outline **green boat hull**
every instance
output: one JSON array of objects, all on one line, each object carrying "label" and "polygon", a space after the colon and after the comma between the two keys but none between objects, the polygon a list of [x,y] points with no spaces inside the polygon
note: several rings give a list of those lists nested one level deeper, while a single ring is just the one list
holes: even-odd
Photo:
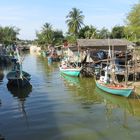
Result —
[{"label": "green boat hull", "polygon": [[60,71],[61,73],[66,75],[78,77],[80,74],[81,69],[64,69],[60,68]]},{"label": "green boat hull", "polygon": [[96,82],[96,86],[100,89],[106,92],[111,94],[118,95],[122,96],[127,97],[133,92],[133,88],[122,88],[118,89],[120,88],[117,89],[111,88],[101,84],[97,81]]}]

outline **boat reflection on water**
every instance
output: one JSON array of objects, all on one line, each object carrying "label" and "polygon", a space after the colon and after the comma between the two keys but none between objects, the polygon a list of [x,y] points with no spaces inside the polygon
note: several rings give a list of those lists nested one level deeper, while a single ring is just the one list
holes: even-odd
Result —
[{"label": "boat reflection on water", "polygon": [[70,86],[72,86],[77,85],[77,87],[80,83],[80,81],[78,77],[74,77],[63,74],[61,74],[61,77],[64,79],[65,83],[66,84]]},{"label": "boat reflection on water", "polygon": [[72,92],[71,93],[74,97],[76,101],[80,102],[83,109],[89,109],[93,106],[91,105],[98,104],[100,101],[101,103],[101,97],[97,94],[94,92],[95,82],[94,84],[94,79],[92,78],[84,78],[84,77],[82,78],[69,76],[62,74],[61,73],[62,79],[64,82],[64,84],[68,91]]},{"label": "boat reflection on water", "polygon": [[27,115],[24,104],[25,104],[26,98],[30,96],[29,95],[32,91],[32,85],[31,84],[25,85],[27,86],[23,88],[19,88],[13,87],[8,84],[7,85],[8,91],[10,91],[10,93],[14,96],[12,97],[16,97],[18,102],[19,108],[19,109],[21,112],[26,121],[27,126],[29,126],[28,121]]},{"label": "boat reflection on water", "polygon": [[[3,69],[0,67],[0,85],[1,85],[3,81],[4,75]],[[0,98],[0,107],[2,103],[1,99]]]},{"label": "boat reflection on water", "polygon": [[28,96],[31,92],[32,90],[32,86],[33,85],[29,84],[23,88],[19,88],[11,86],[12,85],[7,84],[7,87],[10,92],[13,96],[18,98],[20,101],[24,101]]},{"label": "boat reflection on water", "polygon": [[134,95],[128,99],[130,104],[131,104],[131,105],[133,109],[133,116],[140,117],[140,95]]},{"label": "boat reflection on water", "polygon": [[112,106],[126,109],[127,108],[130,112],[131,110],[131,106],[128,99],[124,97],[120,96],[113,95],[105,92],[96,87],[95,89],[95,93],[96,92],[101,96],[104,98],[104,102],[109,103],[107,104],[112,104]]},{"label": "boat reflection on water", "polygon": [[97,88],[95,88],[95,92],[96,92],[105,99],[104,100],[104,101],[108,107],[109,105],[112,109],[117,108],[121,108],[127,111],[127,112],[133,116],[140,117],[140,97],[136,95],[131,96],[128,98],[124,98],[126,97],[112,95],[105,92]]},{"label": "boat reflection on water", "polygon": [[103,97],[103,103],[105,104],[106,116],[106,117],[109,123],[111,119],[116,117],[116,114],[113,112],[115,112],[114,110],[122,109],[120,110],[123,110],[118,112],[118,118],[119,116],[122,121],[122,124],[121,124],[124,128],[128,128],[128,114],[129,114],[133,115],[134,113],[133,112],[133,108],[131,104],[128,99],[128,98],[122,96],[118,96],[107,93],[103,91],[96,87],[95,90],[96,93],[102,97]]},{"label": "boat reflection on water", "polygon": [[2,69],[0,69],[0,85],[2,82],[4,77],[4,73]]}]

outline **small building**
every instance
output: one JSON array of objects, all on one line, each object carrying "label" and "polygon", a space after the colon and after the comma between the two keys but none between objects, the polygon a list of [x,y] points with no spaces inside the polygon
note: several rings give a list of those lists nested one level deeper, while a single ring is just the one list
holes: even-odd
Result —
[{"label": "small building", "polygon": [[77,46],[79,49],[81,53],[86,50],[87,52],[88,50],[88,58],[87,62],[92,62],[92,60],[95,61],[93,60],[98,60],[98,57],[102,57],[99,59],[105,59],[106,56],[103,54],[106,54],[102,51],[105,51],[107,53],[109,52],[109,48],[111,52],[113,49],[113,53],[115,51],[120,52],[118,51],[125,52],[129,49],[133,47],[129,47],[131,46],[135,46],[135,44],[125,39],[77,39]]},{"label": "small building", "polygon": [[125,51],[131,47],[129,46],[134,46],[135,44],[125,39],[77,39],[77,44],[73,45],[70,45],[70,43],[66,49],[65,47],[65,49],[67,53],[66,55],[70,58],[71,58],[71,62],[72,61],[78,60],[79,62],[84,60],[87,54],[87,58],[86,62],[94,62],[94,60],[97,60],[99,56],[103,57],[99,59],[104,59],[104,55],[106,57],[104,52],[108,52],[110,47],[110,50],[126,52]]}]

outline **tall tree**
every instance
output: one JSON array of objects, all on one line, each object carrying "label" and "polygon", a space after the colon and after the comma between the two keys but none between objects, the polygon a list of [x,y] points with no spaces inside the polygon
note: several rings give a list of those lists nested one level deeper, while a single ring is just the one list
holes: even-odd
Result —
[{"label": "tall tree", "polygon": [[43,47],[44,48],[46,48],[49,44],[53,45],[57,45],[61,44],[64,37],[63,36],[63,32],[58,30],[54,30],[52,29],[52,25],[48,23],[45,23],[43,26],[41,31],[40,32],[36,32],[37,41],[36,39],[37,44]]},{"label": "tall tree", "polygon": [[82,15],[83,12],[76,8],[72,8],[72,9],[66,17],[67,18],[66,22],[68,26],[68,31],[73,35],[77,36],[80,28],[82,27],[80,26],[85,25],[83,23],[84,15]]},{"label": "tall tree", "polygon": [[42,29],[42,31],[52,30],[52,25],[51,24],[46,22],[43,26]]},{"label": "tall tree", "polygon": [[126,21],[127,25],[127,30],[126,28],[127,34],[128,35],[133,37],[130,37],[134,39],[137,38],[135,37],[140,38],[140,0],[138,3],[133,6],[131,10],[128,14]]},{"label": "tall tree", "polygon": [[54,38],[54,33],[52,29],[52,25],[49,23],[45,23],[43,26],[41,31],[40,32],[36,32],[37,39],[37,43],[41,46],[43,46],[43,47],[48,45],[49,44],[53,44],[54,39],[53,36]]},{"label": "tall tree", "polygon": [[52,29],[52,25],[48,23],[45,23],[42,28],[42,32],[44,41],[46,41],[47,44],[53,44],[54,38],[54,31]]}]

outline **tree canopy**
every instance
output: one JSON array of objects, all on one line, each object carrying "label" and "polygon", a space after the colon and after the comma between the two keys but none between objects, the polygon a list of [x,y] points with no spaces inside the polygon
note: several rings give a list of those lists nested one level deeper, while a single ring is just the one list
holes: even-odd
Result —
[{"label": "tree canopy", "polygon": [[0,26],[0,43],[6,45],[7,47],[7,45],[15,43],[17,39],[17,35],[19,34],[19,29],[15,27],[12,27],[8,26],[4,27]]},{"label": "tree canopy", "polygon": [[140,38],[140,2],[139,2],[133,6],[131,10],[128,14],[126,22],[127,23],[126,28],[126,32],[129,37],[134,40],[136,38]]},{"label": "tree canopy", "polygon": [[67,18],[66,22],[68,26],[68,29],[69,33],[73,34],[73,35],[77,36],[80,29],[82,25],[84,25],[83,21],[84,17],[84,15],[82,15],[83,12],[76,8],[72,8],[72,9],[66,17]]},{"label": "tree canopy", "polygon": [[125,36],[125,27],[123,26],[116,26],[112,28],[111,37],[112,38],[118,38],[118,39],[126,37]]},{"label": "tree canopy", "polygon": [[53,30],[52,25],[49,23],[45,23],[43,26],[41,31],[40,32],[36,32],[37,41],[36,39],[37,44],[43,47],[47,47],[49,44],[53,45],[57,45],[61,44],[64,37],[63,36],[63,32],[59,30]]},{"label": "tree canopy", "polygon": [[79,30],[79,35],[78,33],[79,38],[85,38],[92,39],[97,37],[97,30],[94,26],[90,25],[90,26],[87,25],[85,26]]}]

